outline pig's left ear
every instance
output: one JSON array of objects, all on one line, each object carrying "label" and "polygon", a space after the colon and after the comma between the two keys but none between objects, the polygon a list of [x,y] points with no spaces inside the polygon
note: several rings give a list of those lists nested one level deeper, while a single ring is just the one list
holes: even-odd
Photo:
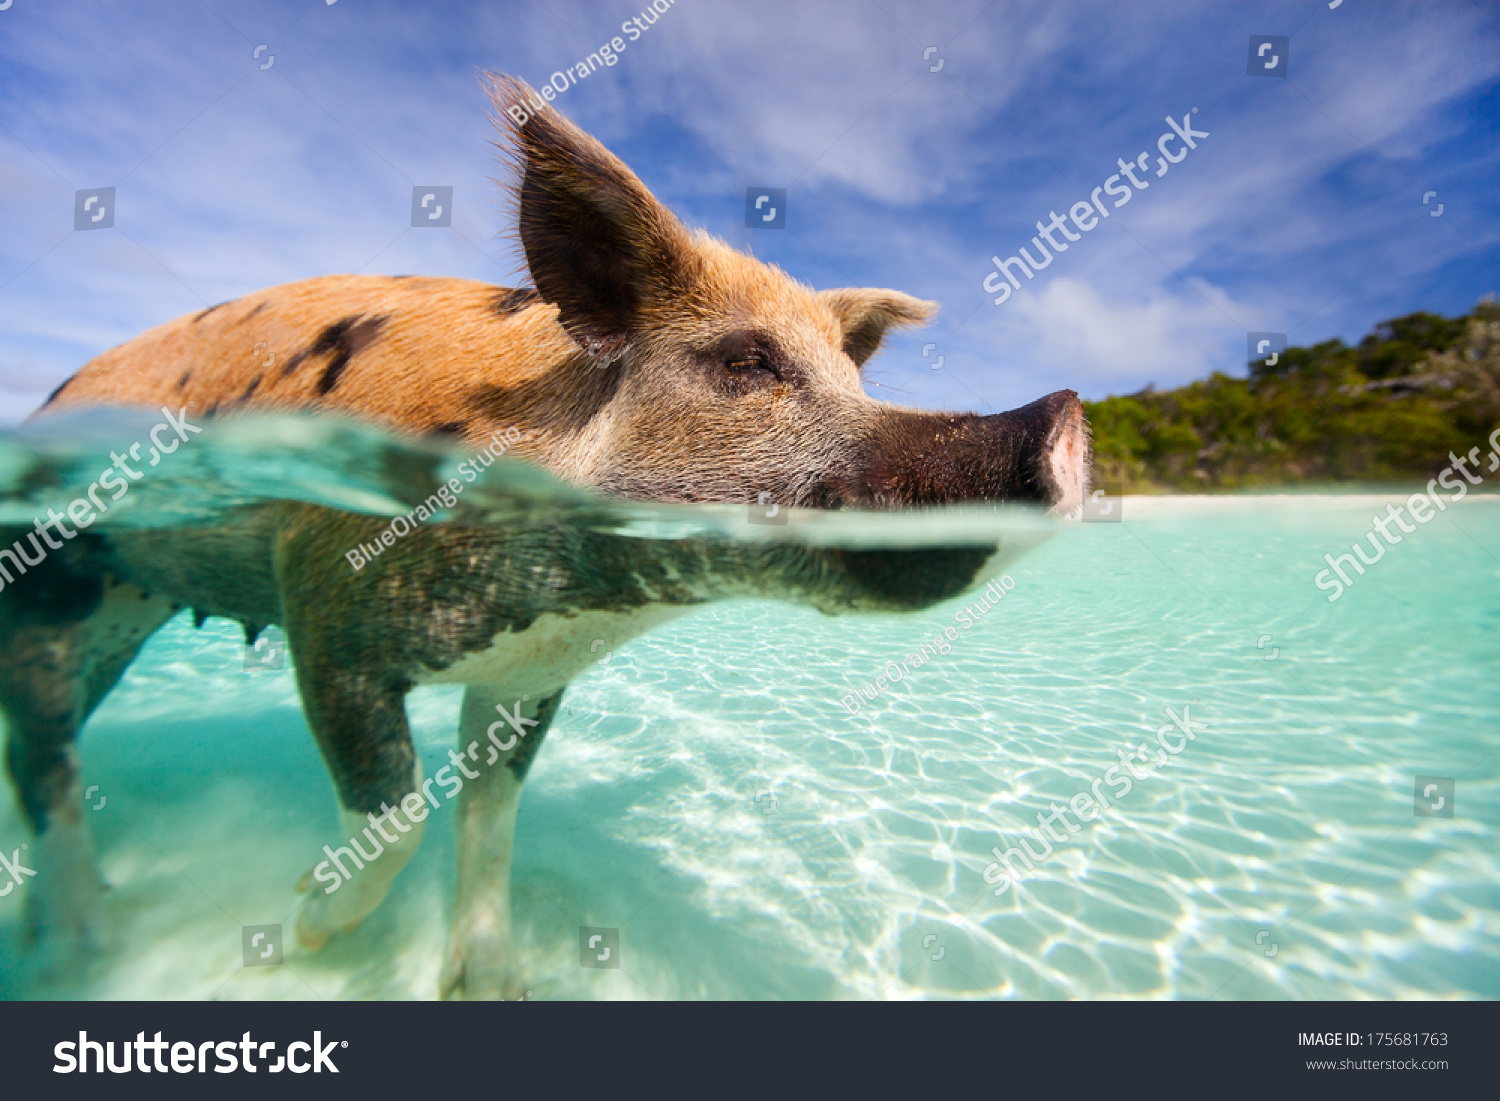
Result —
[{"label": "pig's left ear", "polygon": [[888,329],[912,327],[927,323],[937,313],[938,305],[892,290],[856,288],[842,288],[819,293],[820,300],[837,316],[843,331],[843,351],[860,367],[877,351]]},{"label": "pig's left ear", "polygon": [[514,173],[510,194],[515,201],[519,234],[535,289],[545,301],[558,307],[560,324],[588,353],[609,357],[619,353],[647,326],[652,305],[678,297],[693,283],[696,255],[687,231],[620,160],[549,105],[522,81],[490,74],[485,80],[497,111],[496,120],[510,140],[500,146]]}]

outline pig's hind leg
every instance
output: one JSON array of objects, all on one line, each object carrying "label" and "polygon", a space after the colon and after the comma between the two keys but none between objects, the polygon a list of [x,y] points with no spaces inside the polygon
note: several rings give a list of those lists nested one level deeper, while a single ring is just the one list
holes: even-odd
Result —
[{"label": "pig's hind leg", "polygon": [[527,699],[504,698],[484,686],[467,686],[461,710],[458,754],[478,776],[464,779],[456,814],[458,875],[454,920],[440,983],[440,996],[474,1000],[519,999],[526,994],[513,937],[510,894],[514,831],[525,777],[558,710],[563,691]]},{"label": "pig's hind leg", "polygon": [[35,844],[22,851],[26,894],[24,933],[52,962],[63,962],[99,940],[102,891],[84,805],[84,788],[76,741],[84,723],[117,682],[149,636],[178,609],[170,600],[90,569],[85,563],[92,536],[79,536],[79,544],[66,546],[6,585],[0,595],[0,709],[7,723],[6,766],[22,810],[35,835]]}]

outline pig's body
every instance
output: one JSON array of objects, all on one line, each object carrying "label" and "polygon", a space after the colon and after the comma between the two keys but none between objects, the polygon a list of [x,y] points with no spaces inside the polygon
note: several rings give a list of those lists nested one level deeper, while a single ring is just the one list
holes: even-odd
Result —
[{"label": "pig's body", "polygon": [[[192,416],[293,409],[360,417],[404,434],[451,433],[474,445],[506,433],[512,450],[571,482],[622,496],[663,501],[763,501],[816,507],[893,506],[979,499],[1036,501],[1066,511],[1083,498],[1088,448],[1077,396],[1065,391],[995,418],[898,410],[865,396],[857,373],[888,327],[924,321],[930,307],[891,290],[813,291],[714,240],[686,232],[610,154],[550,110],[515,125],[519,222],[535,292],[447,279],[339,276],[278,287],[171,322],[93,360],[54,394],[47,408],[93,403],[188,407]],[[301,505],[268,503],[206,532],[81,534],[0,594],[0,701],[9,723],[8,766],[40,841],[30,907],[35,931],[68,937],[87,931],[99,886],[81,810],[75,736],[152,631],[181,608],[286,629],[308,720],[334,778],[344,816],[340,837],[359,837],[378,851],[345,879],[342,847],[310,870],[297,932],[311,948],[368,915],[418,844],[433,783],[465,780],[458,802],[459,894],[442,991],[512,997],[521,987],[509,935],[509,853],[522,782],[570,677],[631,637],[708,600],[767,594],[835,612],[919,609],[984,582],[988,550],[849,551],[783,545],[633,540],[556,523],[512,530],[424,524],[355,571],[345,552],[375,540],[386,521]],[[433,779],[419,775],[402,702],[415,684],[465,684],[458,750]],[[525,90],[497,81],[496,100],[503,109]]]},{"label": "pig's body", "polygon": [[[526,438],[549,434],[544,456],[559,475],[580,481],[564,436],[559,400],[577,406],[593,397],[587,386],[540,382],[578,356],[578,348],[557,323],[557,309],[542,302],[534,292],[445,277],[329,276],[264,290],[166,323],[90,361],[53,394],[45,408],[101,402],[190,408],[190,415],[205,417],[247,410],[314,409],[371,420],[408,434],[449,433],[482,440],[515,427],[524,431],[520,454],[543,458]],[[525,400],[527,383],[554,401]],[[582,383],[608,381],[583,375]]]}]

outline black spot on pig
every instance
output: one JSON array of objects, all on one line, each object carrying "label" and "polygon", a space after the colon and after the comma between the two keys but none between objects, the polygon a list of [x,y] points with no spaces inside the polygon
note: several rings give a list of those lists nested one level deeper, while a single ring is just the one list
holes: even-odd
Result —
[{"label": "black spot on pig", "polygon": [[341,375],[356,354],[375,340],[388,319],[384,316],[369,318],[351,316],[330,326],[322,333],[312,350],[313,354],[330,354],[331,358],[320,379],[317,387],[319,394],[327,394],[337,385]]},{"label": "black spot on pig", "polygon": [[[49,554],[34,566],[20,568],[25,580],[18,576],[15,583],[7,584],[0,596],[0,605],[13,623],[59,625],[78,623],[86,619],[98,609],[104,596],[104,583],[96,562],[105,546],[101,536],[75,532],[75,538],[63,551]],[[17,541],[28,540],[34,554],[38,545],[35,534],[24,529],[0,529],[0,539],[8,552]],[[0,561],[0,566],[11,572],[15,556],[13,552]]]},{"label": "black spot on pig", "polygon": [[370,317],[351,315],[325,328],[312,345],[295,353],[286,363],[281,377],[287,377],[309,358],[325,356],[330,357],[317,384],[317,394],[326,395],[336,387],[342,374],[354,356],[374,341],[388,320],[387,316]]},{"label": "black spot on pig", "polygon": [[76,377],[76,375],[66,379],[51,392],[43,404],[43,407],[52,403]]},{"label": "black spot on pig", "polygon": [[194,324],[201,321],[207,316],[222,307],[230,304],[230,301],[222,302],[201,311],[193,317]]}]

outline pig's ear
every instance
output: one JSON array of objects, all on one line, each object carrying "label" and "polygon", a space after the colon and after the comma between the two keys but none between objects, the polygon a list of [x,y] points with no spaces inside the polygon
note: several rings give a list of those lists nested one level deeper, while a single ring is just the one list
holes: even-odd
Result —
[{"label": "pig's ear", "polygon": [[514,172],[513,188],[519,235],[535,287],[543,300],[558,306],[560,324],[588,352],[608,356],[618,354],[640,330],[652,302],[680,295],[691,282],[695,255],[686,230],[619,159],[555,110],[521,80],[488,74],[486,87],[497,110],[496,123],[512,139],[499,147]]},{"label": "pig's ear", "polygon": [[917,299],[897,291],[878,289],[843,288],[821,292],[819,297],[838,319],[843,331],[843,349],[857,366],[862,366],[878,349],[888,329],[917,326],[928,322],[937,312],[937,304]]}]

